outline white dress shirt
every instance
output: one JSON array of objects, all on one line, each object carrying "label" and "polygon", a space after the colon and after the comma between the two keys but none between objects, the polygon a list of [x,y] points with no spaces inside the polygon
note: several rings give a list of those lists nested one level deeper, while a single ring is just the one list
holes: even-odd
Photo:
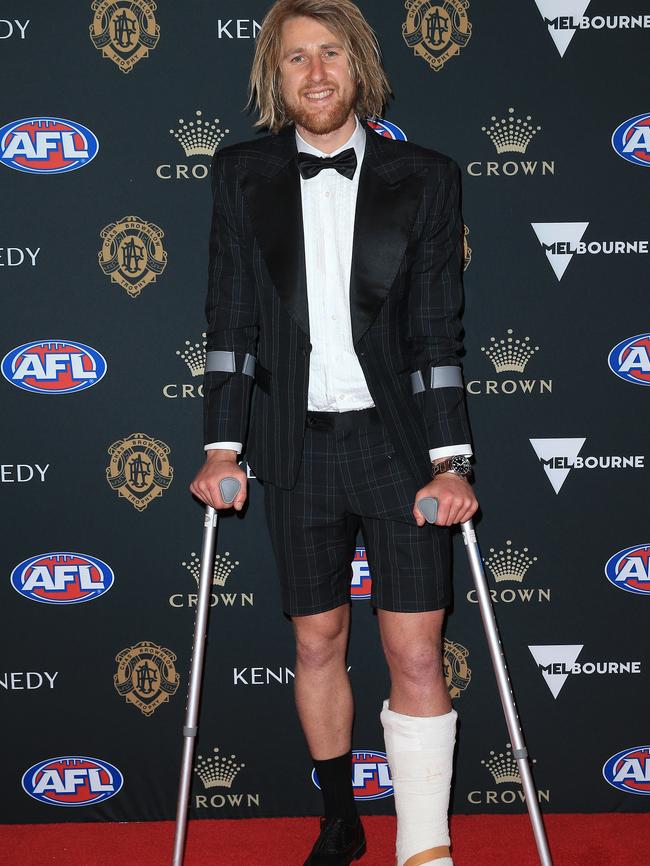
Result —
[{"label": "white dress shirt", "polygon": [[[297,150],[319,157],[334,156],[352,147],[357,155],[357,167],[352,181],[332,168],[323,169],[315,177],[308,179],[300,178],[304,237],[307,290],[311,346],[308,397],[308,410],[339,412],[365,409],[374,405],[353,345],[349,296],[354,226],[359,178],[366,145],[366,131],[357,118],[355,130],[347,142],[330,154],[324,153],[308,143],[295,131]],[[433,449],[429,451],[431,460],[458,454],[471,455],[470,445],[459,445]],[[242,443],[219,442],[206,445],[205,450],[220,448],[242,452]]]}]

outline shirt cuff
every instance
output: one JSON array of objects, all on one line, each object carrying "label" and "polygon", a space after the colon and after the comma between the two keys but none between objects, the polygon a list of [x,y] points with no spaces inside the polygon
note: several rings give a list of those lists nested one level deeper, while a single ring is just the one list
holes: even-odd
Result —
[{"label": "shirt cuff", "polygon": [[446,446],[428,450],[431,461],[438,459],[456,456],[462,456],[471,457],[473,453],[470,444],[461,444],[463,445]]},{"label": "shirt cuff", "polygon": [[222,442],[210,443],[204,446],[204,451],[219,449],[229,450],[233,450],[240,454],[243,446],[242,443],[226,441]]}]

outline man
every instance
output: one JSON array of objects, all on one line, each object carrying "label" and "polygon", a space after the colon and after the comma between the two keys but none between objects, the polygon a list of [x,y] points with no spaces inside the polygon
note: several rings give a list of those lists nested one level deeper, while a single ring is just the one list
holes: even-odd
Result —
[{"label": "man", "polygon": [[[284,610],[292,617],[297,647],[295,690],[297,708],[325,801],[321,832],[304,866],[345,866],[365,854],[366,844],[351,788],[352,695],[346,669],[351,561],[359,527],[365,538],[382,641],[391,676],[391,694],[381,713],[398,817],[397,866],[451,866],[447,818],[456,722],[443,675],[441,627],[450,597],[450,525],[469,519],[478,506],[466,477],[471,450],[459,361],[462,252],[458,167],[446,157],[416,145],[386,140],[367,127],[365,119],[380,114],[389,92],[374,34],[352,0],[277,0],[261,26],[251,78],[251,96],[272,135],[219,151],[213,163],[214,207],[210,251],[205,409],[206,461],[190,488],[195,495],[216,508],[224,508],[218,481],[231,475],[242,483],[233,507],[240,511],[246,499],[246,478],[236,460],[242,449],[264,488],[266,513],[283,590]],[[415,502],[428,495],[439,499],[437,525],[427,525]]]}]

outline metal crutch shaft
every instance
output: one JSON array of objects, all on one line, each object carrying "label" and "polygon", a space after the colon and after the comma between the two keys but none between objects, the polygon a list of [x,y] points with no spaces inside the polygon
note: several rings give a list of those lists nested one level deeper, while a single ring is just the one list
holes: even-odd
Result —
[{"label": "metal crutch shaft", "polygon": [[[528,758],[528,753],[525,743],[496,621],[476,535],[472,519],[460,524],[476,590],[481,615],[512,747],[519,770],[528,810],[541,866],[553,866],[552,860]],[[430,523],[435,523],[437,512],[437,501],[430,496],[416,502],[420,511]]]},{"label": "metal crutch shaft", "polygon": [[[218,517],[215,509],[206,505],[204,517],[204,524],[199,585],[186,713],[183,735],[184,739],[177,809],[173,859],[173,866],[179,866],[183,864],[193,756],[196,736],[198,732],[198,717],[205,648],[215,549]],[[220,482],[221,493],[225,502],[231,503],[239,491],[240,485],[236,479],[229,477]]]}]

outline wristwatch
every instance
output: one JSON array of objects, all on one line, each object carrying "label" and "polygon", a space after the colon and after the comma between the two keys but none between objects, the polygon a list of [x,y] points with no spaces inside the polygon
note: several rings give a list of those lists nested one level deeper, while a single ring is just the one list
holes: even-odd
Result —
[{"label": "wristwatch", "polygon": [[443,473],[450,473],[458,475],[462,477],[467,477],[471,472],[471,465],[468,457],[456,455],[451,457],[444,459],[437,463],[432,464],[432,474],[434,478]]}]

